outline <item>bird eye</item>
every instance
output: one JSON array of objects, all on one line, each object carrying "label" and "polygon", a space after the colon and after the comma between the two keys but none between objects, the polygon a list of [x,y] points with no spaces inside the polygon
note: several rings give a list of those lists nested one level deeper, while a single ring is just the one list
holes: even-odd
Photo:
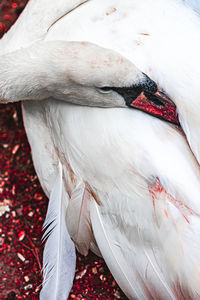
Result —
[{"label": "bird eye", "polygon": [[104,94],[109,93],[113,91],[111,87],[102,87],[98,88],[99,92],[104,93]]}]

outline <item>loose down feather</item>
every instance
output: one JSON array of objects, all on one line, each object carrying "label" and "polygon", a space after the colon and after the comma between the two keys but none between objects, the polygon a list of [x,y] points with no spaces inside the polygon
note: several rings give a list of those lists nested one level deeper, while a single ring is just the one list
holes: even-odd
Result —
[{"label": "loose down feather", "polygon": [[47,213],[46,218],[44,224],[45,233],[42,239],[47,239],[44,250],[43,263],[44,267],[43,272],[43,287],[40,294],[40,300],[66,300],[68,296],[71,289],[74,277],[75,271],[75,265],[76,261],[75,248],[73,243],[70,238],[69,234],[67,230],[65,218],[67,208],[65,204],[65,200],[62,195],[62,167],[59,163],[59,173],[55,185],[51,194]]},{"label": "loose down feather", "polygon": [[90,215],[90,206],[91,196],[87,188],[84,183],[80,181],[75,189],[72,193],[67,211],[67,225],[70,235],[75,243],[77,248],[80,253],[86,256],[90,247],[90,243],[92,239],[93,235],[91,226]]}]

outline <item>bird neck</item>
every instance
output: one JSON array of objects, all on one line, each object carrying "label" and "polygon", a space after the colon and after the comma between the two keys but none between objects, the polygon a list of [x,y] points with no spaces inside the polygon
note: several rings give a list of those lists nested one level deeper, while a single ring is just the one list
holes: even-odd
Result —
[{"label": "bird neck", "polygon": [[28,47],[1,56],[0,63],[0,103],[5,103],[14,102],[22,100],[42,100],[51,97],[61,100],[67,101],[71,103],[77,103],[76,97],[69,98],[70,95],[74,95],[74,92],[80,84],[76,84],[76,80],[73,80],[73,76],[79,74],[80,61],[74,53],[74,49],[78,49],[79,43],[73,42],[55,41],[49,42],[37,42]]},{"label": "bird neck", "polygon": [[51,70],[51,65],[49,62],[50,59],[44,48],[41,45],[40,49],[34,48],[35,47],[21,49],[11,53],[6,54],[1,56],[0,65],[0,102],[3,103],[13,102],[23,100],[35,99],[39,100],[41,99],[45,99],[49,97],[48,85],[51,81],[53,70]]},{"label": "bird neck", "polygon": [[[18,50],[1,56],[0,65],[0,99],[1,103],[13,102],[21,100],[29,100],[33,99],[38,100],[42,100],[54,95],[54,90],[58,91],[63,85],[66,93],[70,87],[67,75],[70,67],[70,58],[67,54],[70,47],[67,42],[57,42],[39,42],[35,43],[29,47]],[[63,51],[62,45],[64,44],[65,51]]]}]

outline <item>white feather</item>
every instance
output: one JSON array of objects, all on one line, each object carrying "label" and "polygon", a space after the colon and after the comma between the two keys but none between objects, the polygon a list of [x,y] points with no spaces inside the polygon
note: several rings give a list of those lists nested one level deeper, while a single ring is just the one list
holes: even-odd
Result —
[{"label": "white feather", "polygon": [[79,183],[73,191],[70,199],[69,204],[67,211],[67,225],[70,235],[72,239],[75,243],[77,248],[80,253],[86,256],[90,247],[90,243],[93,237],[92,229],[91,225],[90,216],[90,204],[91,198],[89,192],[86,187],[84,183],[80,181]]},{"label": "white feather", "polygon": [[44,268],[43,273],[43,287],[40,294],[40,300],[66,300],[70,292],[73,282],[75,271],[75,264],[76,260],[75,249],[74,245],[69,236],[66,225],[65,218],[67,208],[64,202],[65,202],[62,195],[62,167],[59,162],[59,173],[55,185],[51,194],[47,213],[46,218],[44,223],[44,227],[46,230],[44,236],[47,240],[45,245],[43,261]]},{"label": "white feather", "polygon": [[[198,165],[191,153],[183,135],[175,127],[137,111],[114,109],[110,110],[66,105],[60,102],[49,110],[52,117],[51,124],[56,114],[59,126],[53,128],[54,139],[60,141],[61,145],[60,149],[64,149],[66,158],[70,163],[72,170],[76,170],[76,176],[89,183],[101,206],[97,206],[100,218],[91,211],[91,219],[93,230],[97,244],[107,264],[120,286],[129,298],[174,299],[178,290],[187,294],[194,299],[199,295],[198,273],[200,241],[199,236],[200,221],[197,215],[199,211],[199,194],[200,190]],[[158,178],[163,189],[156,186]],[[65,122],[61,121],[65,118]]]},{"label": "white feather", "polygon": [[[174,128],[139,112],[112,109],[108,112],[105,110],[70,107],[52,101],[48,103],[50,108],[46,115],[51,121],[48,127],[50,136],[54,136],[54,142],[60,155],[65,156],[77,176],[81,177],[97,190],[107,192],[107,198],[101,200],[104,210],[96,205],[99,211],[98,219],[91,215],[96,240],[107,263],[117,280],[130,297],[146,298],[146,286],[151,295],[154,286],[165,299],[169,299],[168,284],[172,288],[178,284],[192,295],[194,300],[200,296],[199,283],[200,240],[199,202],[200,187],[199,182],[199,167],[194,160],[185,140]],[[136,64],[142,70],[152,77],[172,98],[184,104],[179,109],[186,134],[195,154],[199,156],[199,146],[198,142],[199,130],[199,87],[196,83],[196,78],[200,78],[197,63],[199,56],[199,20],[191,10],[179,5],[180,1],[130,0],[123,1],[109,0],[92,0],[81,6],[51,27],[46,40],[81,40],[90,41],[119,52]],[[165,189],[178,200],[178,195],[182,195],[184,204],[190,207],[196,214],[189,216],[190,225],[173,204],[167,201],[169,218],[165,219],[164,212],[160,210],[163,221],[159,231],[154,215],[152,200],[148,195],[148,187],[157,176],[161,180]],[[34,136],[38,146],[35,152],[46,151],[44,142],[46,137],[38,139],[38,130],[31,130],[34,120],[31,116],[31,102],[24,110],[25,122],[29,136]],[[18,29],[18,35],[23,38],[25,34],[31,32],[25,22],[27,30]],[[35,156],[35,165],[42,165],[46,172],[46,163]],[[120,191],[117,197],[112,198],[111,191],[115,188]],[[12,38],[12,42],[18,49],[23,43]],[[45,113],[38,102],[38,113]],[[188,123],[188,119],[194,119],[193,127]],[[44,6],[50,9],[46,14],[53,12],[52,6]],[[162,273],[166,283],[163,284]],[[32,25],[40,23],[32,21]],[[156,206],[157,217],[159,212]]]},{"label": "white feather", "polygon": [[[91,202],[91,214],[92,224],[96,240],[104,258],[109,268],[117,281],[129,299],[154,299],[158,299],[162,295],[163,299],[175,299],[175,298],[160,269],[156,260],[157,258],[154,253],[154,250],[143,247],[139,248],[137,244],[135,245],[130,241],[124,233],[112,224],[112,216],[107,216],[102,209],[95,202]],[[139,231],[137,236],[140,236]],[[134,226],[132,229],[134,233]],[[141,239],[141,243],[143,243],[142,238]]]},{"label": "white feather", "polygon": [[57,0],[56,3],[51,0],[32,0],[27,2],[28,3],[17,22],[11,28],[7,34],[5,34],[2,40],[2,46],[0,50],[1,54],[2,52],[6,53],[14,51],[16,49],[27,46],[34,42],[34,41],[43,39],[47,33],[49,28],[55,23],[63,16],[71,11],[76,8],[83,3],[89,0]]},{"label": "white feather", "polygon": [[[129,278],[127,275],[127,271],[123,264],[121,263],[120,259],[121,258],[116,255],[114,251],[112,242],[110,240],[104,227],[104,223],[101,217],[97,204],[94,202],[92,202],[91,207],[91,216],[93,225],[93,229],[96,236],[99,237],[101,236],[98,241],[98,245],[103,254],[104,258],[109,268],[114,275],[115,273],[115,278],[120,286],[124,286],[124,290],[126,291],[126,295],[131,299],[136,297],[141,299],[142,295],[140,291],[133,287]],[[104,255],[104,250],[106,254],[105,257]]]}]

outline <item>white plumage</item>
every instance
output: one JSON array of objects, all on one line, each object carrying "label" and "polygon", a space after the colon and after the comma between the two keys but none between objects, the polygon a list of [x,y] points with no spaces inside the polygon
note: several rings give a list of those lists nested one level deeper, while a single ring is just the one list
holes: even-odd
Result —
[{"label": "white plumage", "polygon": [[45,245],[43,259],[43,287],[40,294],[40,300],[48,300],[65,299],[67,294],[70,292],[74,278],[76,258],[74,246],[67,231],[65,219],[68,202],[68,198],[64,198],[62,192],[62,166],[63,165],[59,164],[59,173],[56,182],[52,191],[47,212],[46,218],[44,223],[44,227],[45,233],[43,237],[44,240],[47,240]]},{"label": "white plumage", "polygon": [[[69,231],[80,251],[86,255],[89,248],[98,253],[100,251],[118,283],[130,299],[198,299],[200,295],[199,275],[200,247],[200,222],[199,215],[200,175],[199,166],[192,153],[183,134],[178,128],[151,117],[141,112],[123,108],[115,108],[111,109],[82,107],[51,99],[41,102],[34,101],[24,103],[24,119],[27,132],[32,149],[34,163],[42,185],[49,196],[56,176],[58,160],[62,163],[64,174],[64,193],[70,197],[66,220]],[[182,124],[190,144],[197,158],[199,154],[198,116],[199,106],[199,87],[196,83],[199,76],[199,69],[197,65],[199,53],[199,19],[195,13],[178,0],[158,1],[153,0],[135,1],[131,0],[121,1],[90,0],[81,5],[51,26],[44,40],[63,39],[69,41],[85,40],[117,51],[133,62],[142,71],[146,73],[164,89],[176,103]],[[26,21],[33,25],[32,34],[34,39],[44,38],[44,34],[49,26],[49,22],[44,23],[43,32],[34,27],[35,21],[34,10],[39,2],[35,1],[35,8],[30,6],[29,20],[22,16],[21,21],[2,42],[4,53],[11,50],[15,39],[11,36],[15,29],[20,34],[23,30],[26,38]],[[59,13],[53,11],[54,3],[47,8],[44,0],[45,14],[52,23],[66,13],[63,1],[58,2]],[[18,36],[16,48],[28,43]],[[94,237],[90,234],[92,225]]]},{"label": "white plumage", "polygon": [[[61,155],[65,154],[67,160],[75,171],[76,178],[82,178],[91,185],[93,192],[102,205],[98,206],[93,198],[92,204],[93,208],[91,213],[92,225],[96,240],[102,254],[115,278],[130,298],[138,295],[138,299],[145,298],[147,288],[154,299],[158,295],[163,295],[163,299],[169,298],[170,293],[174,295],[173,286],[180,282],[182,289],[188,291],[195,298],[198,292],[198,284],[190,278],[195,278],[197,270],[199,234],[199,169],[181,133],[169,125],[138,112],[118,108],[114,110],[80,108],[60,103],[60,107],[51,106],[49,124],[55,124],[54,115],[58,116],[53,136],[55,141],[58,139],[60,130],[62,135],[59,140],[62,146]],[[116,256],[123,270],[124,276],[116,263]],[[107,249],[112,248],[115,256]],[[128,282],[127,277],[131,283],[131,291]],[[63,118],[65,118],[65,123],[62,127]],[[80,117],[84,110],[84,118]],[[104,226],[104,231],[100,224]],[[108,237],[104,237],[105,232]],[[135,295],[132,290],[136,290]]]}]

